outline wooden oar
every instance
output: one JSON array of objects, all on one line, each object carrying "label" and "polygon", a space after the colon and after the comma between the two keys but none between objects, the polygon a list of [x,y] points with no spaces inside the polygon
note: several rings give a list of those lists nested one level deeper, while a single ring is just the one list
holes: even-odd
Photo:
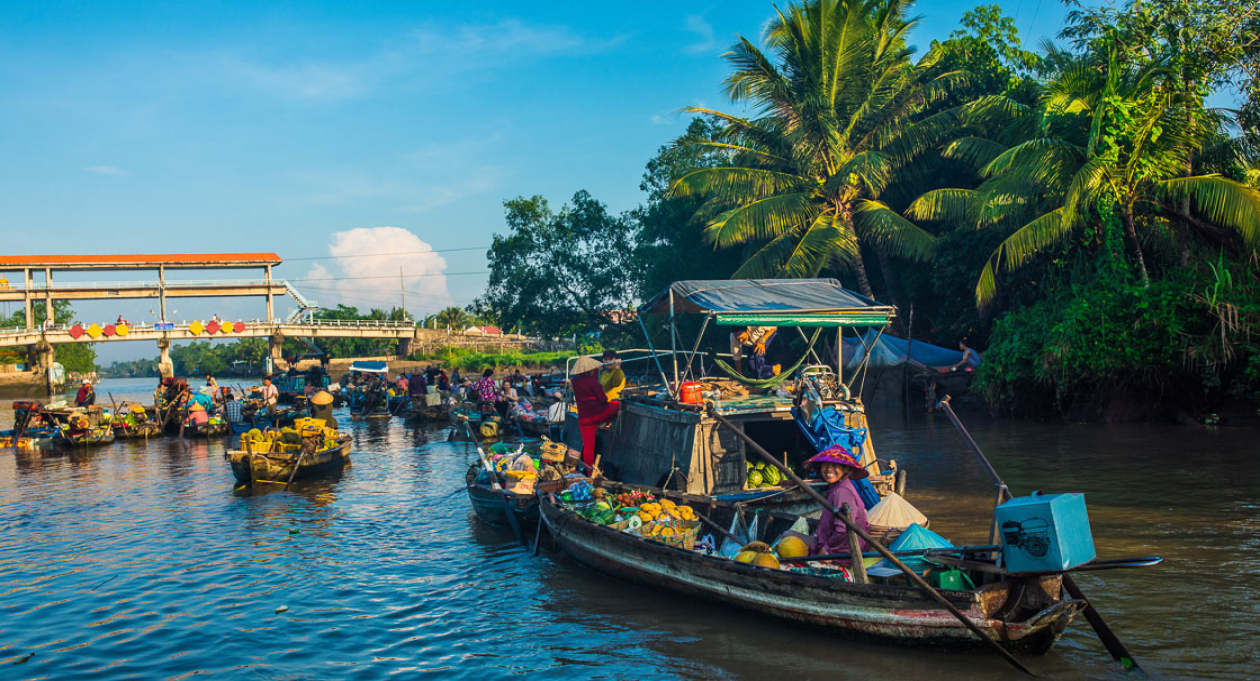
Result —
[{"label": "wooden oar", "polygon": [[474,436],[469,423],[464,423],[476,447],[481,461],[489,476],[491,487],[499,496],[509,523],[519,543],[526,547],[526,541],[522,534],[511,505],[507,498],[506,493],[498,483],[497,476],[487,456]]},{"label": "wooden oar", "polygon": [[1014,667],[1031,676],[1036,676],[1011,653],[987,635],[970,619],[919,575],[907,566],[888,549],[855,524],[825,498],[761,446],[736,425],[721,415],[711,401],[706,403],[708,414],[730,429],[766,461],[778,468],[825,509],[845,524],[849,532],[854,533],[905,574],[909,580],[941,605],[984,642]]},{"label": "wooden oar", "polygon": [[[1132,655],[1081,591],[1069,574],[1062,574],[1064,588],[1072,598],[1085,602],[1084,615],[1111,656],[1122,664],[1125,669],[1136,669],[1141,667]],[[937,408],[945,412],[967,446],[977,458],[1000,491],[998,496],[1004,502],[1013,496],[984,454],[952,409],[947,396],[937,404]]]},{"label": "wooden oar", "polygon": [[290,475],[285,485],[285,490],[287,491],[294,478],[303,459],[306,453],[304,445],[299,453],[299,455],[294,465]]}]

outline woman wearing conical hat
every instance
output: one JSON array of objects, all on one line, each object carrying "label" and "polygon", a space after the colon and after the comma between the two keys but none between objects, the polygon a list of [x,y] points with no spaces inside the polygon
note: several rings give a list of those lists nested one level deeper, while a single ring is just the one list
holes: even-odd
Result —
[{"label": "woman wearing conical hat", "polygon": [[325,390],[320,390],[312,395],[309,401],[313,418],[325,420],[325,427],[335,429],[338,427],[337,422],[332,413],[334,399],[331,393]]},{"label": "woman wearing conical hat", "polygon": [[619,402],[610,402],[598,376],[602,363],[590,357],[581,357],[573,364],[571,384],[577,408],[583,445],[583,461],[589,466],[594,466],[595,460],[596,438],[599,426],[616,418],[619,410]]},{"label": "woman wearing conical hat", "polygon": [[[851,520],[864,531],[869,529],[865,506],[852,482],[853,479],[861,479],[869,476],[868,472],[849,451],[839,446],[831,446],[803,463],[806,469],[816,469],[821,479],[829,484],[825,495],[830,507],[840,508],[847,503],[851,513]],[[848,527],[829,510],[823,510],[816,531],[817,542],[811,549],[811,555],[824,555],[850,552]],[[865,550],[865,543],[859,539],[859,545]]]}]

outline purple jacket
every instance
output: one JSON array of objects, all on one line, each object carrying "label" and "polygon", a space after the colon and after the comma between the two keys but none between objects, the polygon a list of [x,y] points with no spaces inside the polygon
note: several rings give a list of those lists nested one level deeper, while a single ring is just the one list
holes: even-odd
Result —
[{"label": "purple jacket", "polygon": [[[816,532],[817,543],[812,550],[813,555],[848,553],[850,549],[848,541],[848,530],[844,523],[828,510],[823,510]],[[829,503],[836,508],[841,508],[846,502],[849,506],[852,518],[856,525],[864,530],[869,530],[869,524],[866,518],[866,509],[851,480],[846,479],[827,487],[826,497]],[[859,546],[865,551],[867,545],[859,538]]]}]

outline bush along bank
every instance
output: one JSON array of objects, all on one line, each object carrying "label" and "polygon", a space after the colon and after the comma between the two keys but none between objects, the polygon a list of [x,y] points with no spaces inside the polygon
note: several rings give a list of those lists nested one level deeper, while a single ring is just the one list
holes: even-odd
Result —
[{"label": "bush along bank", "polygon": [[1062,293],[1011,311],[995,322],[976,385],[991,409],[999,414],[1042,417],[1061,415],[1070,419],[1095,421],[1174,420],[1212,425],[1229,416],[1236,420],[1256,420],[1260,398],[1260,280],[1255,263],[1227,261],[1224,257],[1199,266],[1167,270],[1145,288],[1133,274],[1117,269],[1104,269],[1086,282],[1070,284]]}]

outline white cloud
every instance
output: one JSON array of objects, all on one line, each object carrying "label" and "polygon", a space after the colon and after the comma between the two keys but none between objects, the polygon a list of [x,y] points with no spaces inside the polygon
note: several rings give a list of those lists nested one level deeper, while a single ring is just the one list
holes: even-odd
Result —
[{"label": "white cloud", "polygon": [[684,23],[686,30],[696,35],[699,41],[686,47],[685,51],[693,54],[711,52],[716,48],[717,44],[712,25],[699,15],[688,15]]},{"label": "white cloud", "polygon": [[650,119],[652,124],[657,125],[672,125],[674,121],[667,117],[659,114],[654,114]]},{"label": "white cloud", "polygon": [[127,176],[131,174],[130,172],[117,167],[100,165],[98,166],[92,166],[84,168],[86,171],[98,174],[112,176]]},{"label": "white cloud", "polygon": [[404,288],[407,308],[413,315],[447,305],[451,298],[444,273],[447,263],[440,255],[432,252],[432,247],[407,229],[391,226],[352,229],[332,234],[328,252],[332,258],[327,265],[313,264],[298,289],[310,289],[308,297],[317,299],[322,307],[332,307],[339,303],[362,309],[395,307],[401,304]]}]

